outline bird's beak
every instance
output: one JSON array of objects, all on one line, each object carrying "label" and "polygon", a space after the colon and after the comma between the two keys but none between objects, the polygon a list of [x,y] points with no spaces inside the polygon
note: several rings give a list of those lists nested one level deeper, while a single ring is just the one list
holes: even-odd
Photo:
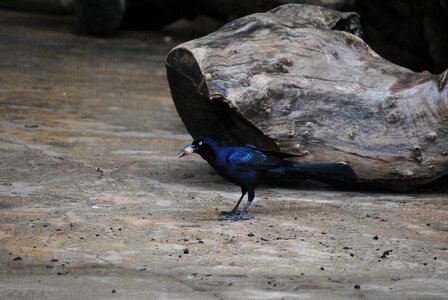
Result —
[{"label": "bird's beak", "polygon": [[190,144],[183,148],[179,150],[178,156],[179,160],[181,157],[193,154],[196,150],[196,146]]}]

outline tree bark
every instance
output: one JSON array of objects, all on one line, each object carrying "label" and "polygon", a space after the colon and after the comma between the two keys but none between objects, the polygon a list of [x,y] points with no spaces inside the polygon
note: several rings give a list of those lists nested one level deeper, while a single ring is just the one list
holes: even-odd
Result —
[{"label": "tree bark", "polygon": [[303,162],[346,162],[352,166],[358,177],[358,181],[396,189],[405,189],[428,183],[448,173],[448,70],[439,75],[413,72],[381,58],[360,38],[362,34],[357,14],[340,12],[315,6],[297,5],[284,5],[266,13],[250,15],[231,22],[212,34],[183,44],[173,49],[166,58],[167,74],[174,102],[181,118],[193,137],[205,135],[229,145],[250,143],[262,148],[287,152],[300,155],[299,160]]}]

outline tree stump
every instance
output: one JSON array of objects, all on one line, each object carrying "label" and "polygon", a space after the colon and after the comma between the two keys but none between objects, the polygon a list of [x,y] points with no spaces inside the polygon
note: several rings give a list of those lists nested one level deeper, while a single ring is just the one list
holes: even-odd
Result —
[{"label": "tree stump", "polygon": [[173,49],[166,58],[167,74],[175,106],[187,129],[193,137],[209,136],[226,145],[241,145],[249,143],[265,149],[278,150],[299,155],[297,159],[303,162],[346,162],[352,166],[360,182],[401,190],[418,186],[432,181],[448,173],[448,70],[441,74],[416,73],[381,58],[360,38],[362,34],[357,13],[340,13],[323,7],[288,4],[265,13],[253,14],[231,22],[212,34],[183,44]]}]

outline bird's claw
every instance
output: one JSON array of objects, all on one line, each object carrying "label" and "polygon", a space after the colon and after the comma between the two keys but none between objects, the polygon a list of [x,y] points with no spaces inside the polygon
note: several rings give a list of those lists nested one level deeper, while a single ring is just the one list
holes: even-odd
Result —
[{"label": "bird's claw", "polygon": [[252,216],[243,215],[240,213],[238,214],[228,215],[220,219],[223,220],[232,221],[247,220],[252,219]]}]

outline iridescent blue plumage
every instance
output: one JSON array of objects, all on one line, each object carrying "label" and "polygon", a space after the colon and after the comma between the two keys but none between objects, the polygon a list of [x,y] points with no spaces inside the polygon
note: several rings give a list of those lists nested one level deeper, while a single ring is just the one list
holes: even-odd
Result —
[{"label": "iridescent blue plumage", "polygon": [[[309,164],[299,163],[295,161],[284,159],[295,155],[273,151],[263,150],[251,145],[246,145],[242,147],[225,147],[220,145],[212,139],[207,137],[201,137],[194,140],[192,144],[182,149],[180,153],[180,157],[197,152],[204,159],[225,178],[241,187],[242,195],[233,209],[224,219],[236,221],[251,218],[244,214],[252,202],[255,196],[255,189],[258,185],[270,183],[274,178],[278,178],[282,176],[298,175],[323,180],[327,180],[349,182],[356,180],[356,175],[348,164],[342,163],[329,163]],[[248,193],[248,201],[241,211],[237,210],[246,193]]]}]

